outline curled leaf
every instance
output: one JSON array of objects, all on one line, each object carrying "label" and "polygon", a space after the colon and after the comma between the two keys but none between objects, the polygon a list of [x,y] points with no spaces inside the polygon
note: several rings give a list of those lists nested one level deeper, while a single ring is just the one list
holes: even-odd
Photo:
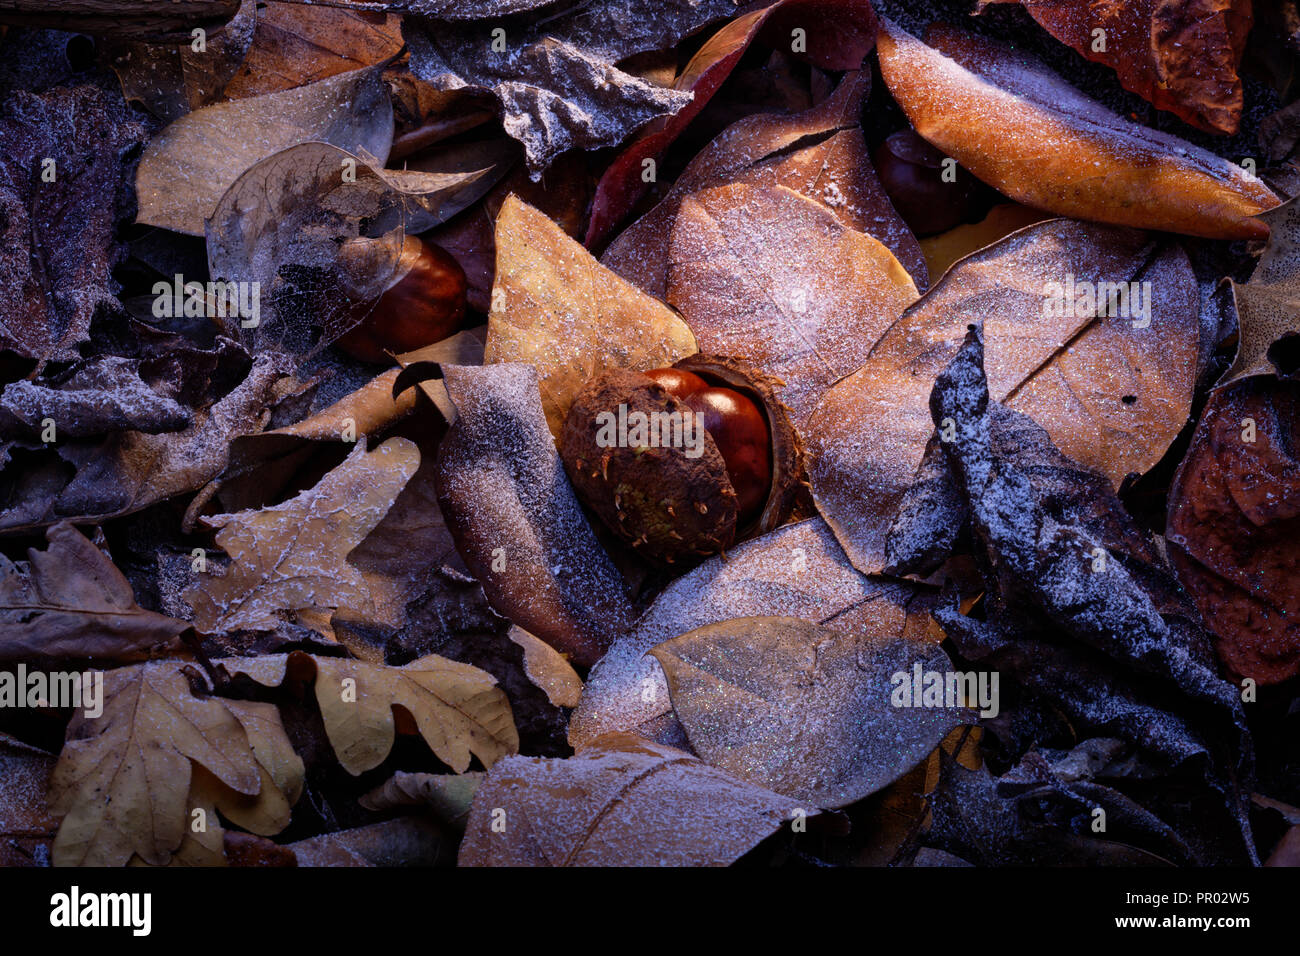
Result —
[{"label": "curled leaf", "polygon": [[932,47],[884,20],[878,44],[884,80],[919,134],[971,172],[1014,200],[1065,216],[1213,238],[1265,238],[1269,227],[1252,217],[1278,204],[1278,198],[1262,182],[1231,163],[1171,135],[1134,124],[1082,94],[1042,66],[1000,46],[949,28],[931,31]]}]

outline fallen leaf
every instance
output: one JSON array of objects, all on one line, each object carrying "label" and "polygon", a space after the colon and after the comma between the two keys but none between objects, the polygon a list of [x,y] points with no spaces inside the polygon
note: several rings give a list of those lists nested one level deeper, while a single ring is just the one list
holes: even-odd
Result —
[{"label": "fallen leaf", "polygon": [[48,779],[56,761],[54,756],[0,732],[0,775],[5,781],[4,791],[0,798],[0,867],[49,866],[49,851],[57,829],[57,819],[46,809],[45,800]]},{"label": "fallen leaf", "polygon": [[1202,130],[1229,135],[1238,132],[1244,96],[1238,71],[1252,24],[1251,0],[1188,0],[1173,3],[1150,0],[1103,0],[1083,5],[1066,0],[980,0],[977,13],[993,3],[1017,3],[1054,36],[1086,58],[1114,69],[1123,87]]},{"label": "fallen leaf", "polygon": [[959,225],[944,233],[919,240],[930,276],[936,280],[961,259],[1021,229],[1051,217],[1045,213],[1015,203],[1003,203],[993,207],[981,222]]},{"label": "fallen leaf", "polygon": [[846,75],[831,97],[809,110],[792,116],[764,114],[745,118],[730,126],[693,159],[660,203],[625,229],[604,252],[601,262],[651,295],[666,299],[671,230],[683,200],[692,193],[734,183],[746,183],[758,186],[784,186],[825,205],[847,227],[878,238],[908,270],[919,288],[928,284],[924,261],[916,240],[892,206],[874,172],[859,121],[863,102],[870,85],[869,74],[852,72]]},{"label": "fallen leaf", "polygon": [[[1182,248],[1140,232],[1065,220],[1052,220],[1022,230],[958,263],[882,336],[861,368],[832,387],[808,421],[809,476],[817,505],[857,568],[873,574],[883,566],[883,536],[904,488],[908,487],[934,429],[928,410],[929,391],[936,375],[958,351],[969,323],[985,322],[989,376],[993,398],[1038,420],[1068,457],[1104,472],[1117,486],[1129,472],[1142,473],[1157,463],[1186,422],[1200,368],[1201,327],[1197,283]],[[1103,317],[1094,315],[1082,296],[1114,287],[1117,308],[1107,299]],[[1149,316],[1137,316],[1138,298],[1151,307]],[[1138,296],[1122,307],[1135,281]],[[1071,307],[1057,310],[1055,303],[1068,301]]]},{"label": "fallen leaf", "polygon": [[393,122],[388,90],[377,66],[344,73],[295,89],[204,107],[177,120],[151,140],[139,164],[136,181],[139,203],[138,222],[198,236],[204,235],[204,221],[213,215],[224,193],[252,166],[297,144],[322,141],[382,166],[393,137]]},{"label": "fallen leaf", "polygon": [[1300,444],[1300,391],[1295,383],[1260,374],[1241,378],[1212,392],[1194,432],[1190,447],[1170,487],[1167,536],[1170,558],[1213,635],[1219,657],[1235,676],[1251,678],[1261,684],[1276,684],[1300,674],[1300,597],[1295,586],[1295,567],[1300,555],[1300,513],[1295,509],[1300,476],[1295,450]]},{"label": "fallen leaf", "polygon": [[1223,385],[1254,375],[1290,374],[1295,365],[1285,352],[1273,352],[1275,348],[1283,349],[1290,338],[1300,335],[1300,204],[1293,200],[1259,217],[1271,227],[1270,240],[1247,283],[1232,282],[1234,303],[1239,316],[1240,345],[1233,364],[1219,384]]},{"label": "fallen leaf", "polygon": [[511,625],[507,637],[523,650],[525,669],[530,680],[546,693],[547,697],[554,706],[573,708],[578,705],[583,685],[582,680],[563,656],[548,644],[521,628]]},{"label": "fallen leaf", "polygon": [[875,44],[876,17],[868,0],[844,3],[825,0],[782,0],[731,21],[706,41],[672,82],[673,88],[694,94],[690,104],[675,114],[651,122],[606,169],[598,184],[585,245],[595,248],[601,244],[650,187],[643,174],[646,160],[658,161],[666,149],[704,109],[760,32],[784,40],[790,36],[789,24],[804,27],[806,57],[823,69],[856,70]]},{"label": "fallen leaf", "polygon": [[784,382],[777,394],[791,410],[795,428],[801,428],[827,388],[862,365],[879,337],[917,297],[916,285],[891,252],[875,238],[845,226],[828,208],[783,186],[765,187],[740,183],[695,193],[683,199],[673,226],[669,250],[667,301],[681,313],[704,352],[732,356]]},{"label": "fallen leaf", "polygon": [[544,411],[553,436],[559,435],[572,400],[591,378],[613,368],[645,370],[667,366],[699,350],[689,328],[674,312],[603,266],[542,213],[512,196],[506,199],[496,220],[497,266],[484,360],[488,363],[528,362],[537,369]]},{"label": "fallen leaf", "polygon": [[81,438],[128,430],[152,434],[182,430],[192,422],[187,410],[174,400],[153,390],[140,376],[140,361],[113,356],[96,359],[49,384],[23,379],[6,385],[0,393],[0,440],[38,438],[47,427],[46,419],[51,419],[64,437]]},{"label": "fallen leaf", "polygon": [[347,556],[382,519],[419,465],[419,452],[411,441],[395,437],[368,454],[363,439],[343,463],[324,477],[316,486],[277,506],[205,518],[202,523],[217,530],[215,541],[233,560],[228,569],[218,576],[214,568],[184,593],[194,612],[195,627],[202,631],[273,628],[287,615],[317,614],[343,607],[365,607],[371,603],[362,574],[347,563]]},{"label": "fallen leaf", "polygon": [[913,768],[964,718],[961,700],[948,707],[899,706],[893,699],[900,673],[910,683],[914,669],[948,675],[954,667],[937,645],[902,639],[887,631],[850,633],[790,617],[743,617],[698,628],[651,649],[666,674],[674,711],[685,728],[693,750],[710,764],[748,782],[821,808],[841,808],[876,792]]},{"label": "fallen leaf", "polygon": [[402,47],[399,16],[382,13],[356,12],[341,8],[320,7],[278,2],[259,4],[251,46],[238,71],[223,90],[224,98],[233,100],[291,89],[349,71],[385,62],[398,54]]},{"label": "fallen leaf", "polygon": [[1222,239],[1267,237],[1268,226],[1253,217],[1279,203],[1272,191],[1240,167],[1166,133],[1146,128],[1117,116],[1040,65],[1015,52],[951,28],[935,27],[928,46],[884,19],[878,43],[883,79],[919,134],[979,178],[1015,201],[1063,215],[1108,223]]},{"label": "fallen leaf", "polygon": [[484,772],[471,772],[455,775],[405,772],[398,772],[382,785],[359,799],[364,808],[379,811],[419,807],[431,812],[434,817],[454,831],[463,834],[474,797],[486,776]]},{"label": "fallen leaf", "polygon": [[406,816],[377,824],[329,833],[288,844],[284,848],[293,853],[299,867],[392,867],[450,865],[453,859],[453,852],[444,833],[434,822],[417,816]]},{"label": "fallen leaf", "polygon": [[195,696],[179,661],[164,661],[109,670],[105,673],[103,714],[95,719],[78,712],[68,727],[67,741],[50,781],[50,810],[63,818],[53,849],[54,865],[109,866],[125,864],[134,853],[152,865],[166,864],[185,836],[193,760],[234,792],[255,797],[262,786],[259,766],[244,727],[223,699]]},{"label": "fallen leaf", "polygon": [[414,725],[436,756],[459,774],[468,769],[472,757],[477,757],[486,768],[519,748],[509,702],[491,675],[477,668],[432,654],[399,667],[295,652],[291,655],[224,659],[221,663],[233,674],[243,674],[266,686],[280,686],[293,659],[309,658],[315,672],[315,695],[329,741],[341,766],[355,776],[381,765],[392,749],[397,731],[393,709],[400,706],[414,721]]},{"label": "fallen leaf", "polygon": [[575,749],[584,750],[597,736],[614,731],[632,731],[645,736],[680,733],[674,722],[664,725],[672,712],[663,670],[647,652],[658,645],[691,630],[736,618],[774,615],[795,616],[849,633],[867,633],[923,639],[928,598],[925,589],[907,582],[865,577],[851,566],[824,521],[809,519],[776,530],[735,547],[724,557],[714,557],[667,585],[630,631],[618,638],[591,671],[569,728],[569,741]]},{"label": "fallen leaf", "polygon": [[53,89],[39,96],[19,90],[6,96],[0,109],[0,140],[5,143],[0,172],[0,288],[6,289],[6,306],[0,319],[0,348],[30,359],[65,361],[80,359],[79,345],[88,340],[91,320],[100,308],[119,308],[110,272],[121,255],[115,232],[129,202],[130,153],[145,137],[145,129],[120,98],[89,84]]},{"label": "fallen leaf", "polygon": [[502,36],[492,32],[500,28],[494,11],[481,22],[447,22],[409,18],[404,21],[404,35],[410,49],[411,73],[440,89],[471,88],[488,91],[499,101],[505,130],[524,145],[529,169],[536,176],[561,154],[572,149],[592,150],[614,145],[652,119],[678,112],[691,102],[691,93],[661,87],[620,70],[614,63],[636,53],[668,48],[705,25],[735,13],[742,4],[735,0],[596,0],[548,15],[524,17]]},{"label": "fallen leaf", "polygon": [[[608,734],[576,756],[562,760],[516,757],[504,759],[491,771],[475,797],[459,857],[460,866],[727,866],[805,810],[794,801],[738,780],[684,752],[627,734]],[[504,818],[505,828],[492,826],[495,820]]]},{"label": "fallen leaf", "polygon": [[69,523],[63,522],[46,529],[47,550],[29,549],[28,561],[15,563],[0,554],[0,662],[87,658],[115,662],[138,660],[161,651],[178,649],[178,638],[190,624],[142,608],[137,604],[131,585],[107,556]]},{"label": "fallen leaf", "polygon": [[632,624],[633,612],[622,578],[597,539],[569,483],[543,413],[536,370],[524,364],[492,364],[481,367],[443,366],[443,374],[458,415],[439,448],[437,499],[461,555],[494,607],[503,615],[586,667],[595,662],[618,634]]}]

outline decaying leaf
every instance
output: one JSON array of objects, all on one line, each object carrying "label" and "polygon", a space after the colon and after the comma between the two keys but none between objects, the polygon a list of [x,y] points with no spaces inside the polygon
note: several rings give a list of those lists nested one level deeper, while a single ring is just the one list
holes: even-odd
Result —
[{"label": "decaying leaf", "polygon": [[511,363],[479,367],[445,366],[442,371],[458,416],[439,448],[437,500],[464,560],[499,613],[584,665],[591,665],[632,622],[633,612],[622,578],[594,534],[569,483],[543,413],[536,372],[531,366]]},{"label": "decaying leaf", "polygon": [[508,637],[524,651],[524,664],[529,679],[546,694],[551,703],[558,707],[576,707],[579,702],[583,685],[582,681],[565,658],[552,647],[521,628],[511,625]]},{"label": "decaying leaf", "polygon": [[1246,801],[1254,757],[1241,702],[1234,688],[1218,677],[1204,630],[1147,534],[1139,529],[1098,475],[1071,476],[1069,463],[1030,418],[990,402],[979,326],[936,381],[930,405],[934,421],[952,420],[951,437],[938,443],[963,502],[973,550],[984,577],[986,610],[982,621],[941,606],[934,615],[963,657],[1004,674],[1039,704],[1022,703],[1018,716],[1032,744],[1050,740],[1050,725],[1063,716],[1074,734],[1116,736],[1138,750],[1143,760],[1168,775],[1163,788],[1140,802],[1179,833],[1191,856],[1201,862],[1252,862],[1256,853],[1250,841]]},{"label": "decaying leaf", "polygon": [[[516,757],[504,759],[491,771],[475,797],[459,858],[461,866],[644,866],[729,865],[802,811],[806,816],[816,812],[785,797],[742,782],[684,752],[628,734],[608,734],[576,756],[562,760]],[[504,813],[505,827],[492,825]]]},{"label": "decaying leaf", "polygon": [[552,434],[558,436],[573,398],[591,378],[614,367],[641,370],[664,367],[698,350],[690,329],[674,312],[600,264],[545,215],[512,196],[506,199],[496,220],[496,275],[484,357],[487,363],[526,362],[537,368],[543,406]]},{"label": "decaying leaf", "polygon": [[142,608],[137,604],[131,585],[104,553],[66,521],[46,529],[47,550],[30,549],[28,562],[15,563],[0,554],[0,662],[87,658],[112,661],[138,660],[156,652],[176,649],[179,635],[189,628],[189,624]]},{"label": "decaying leaf", "polygon": [[224,194],[248,168],[290,147],[309,142],[324,142],[382,166],[393,137],[393,117],[388,91],[378,67],[369,67],[334,76],[299,88],[206,107],[180,118],[151,141],[140,162],[136,183],[140,206],[136,221],[202,237],[205,220],[212,216]]},{"label": "decaying leaf", "polygon": [[57,820],[46,808],[45,797],[48,778],[55,763],[54,756],[0,732],[0,774],[6,783],[0,799],[0,866],[49,866],[50,847],[57,829]]},{"label": "decaying leaf", "polygon": [[506,30],[491,13],[454,23],[408,18],[402,28],[411,52],[411,72],[440,89],[474,88],[492,92],[500,104],[505,131],[524,144],[529,168],[537,175],[562,153],[574,148],[589,150],[614,145],[652,119],[680,111],[691,101],[690,93],[660,87],[620,70],[613,64],[635,53],[669,47],[707,24],[737,12],[741,5],[737,0],[594,0],[572,8],[515,22]]},{"label": "decaying leaf", "polygon": [[714,557],[667,585],[630,632],[618,638],[590,674],[570,724],[569,741],[577,749],[583,749],[604,732],[630,731],[686,746],[679,727],[671,719],[671,705],[662,669],[648,653],[655,646],[694,629],[740,617],[779,615],[800,617],[845,632],[924,640],[929,594],[910,583],[865,577],[851,566],[824,521],[813,519],[789,525],[742,544],[723,557]]},{"label": "decaying leaf", "polygon": [[382,519],[419,465],[419,452],[411,441],[395,437],[368,454],[363,440],[344,462],[325,476],[316,486],[281,504],[259,510],[209,517],[203,523],[217,530],[215,541],[233,560],[223,575],[209,571],[184,594],[195,611],[195,626],[202,631],[273,628],[288,615],[317,614],[344,606],[365,607],[371,602],[361,573],[347,563],[347,556]]},{"label": "decaying leaf", "polygon": [[878,45],[884,80],[919,134],[978,177],[1016,201],[1071,217],[1212,238],[1265,238],[1269,227],[1253,217],[1279,203],[1272,191],[1240,167],[1166,133],[1145,128],[1120,117],[1021,54],[951,28],[935,27],[927,45],[883,19]]},{"label": "decaying leaf", "polygon": [[360,798],[359,802],[366,808],[379,811],[402,808],[419,807],[427,809],[433,816],[453,830],[463,833],[474,797],[486,776],[484,772],[469,772],[457,775],[398,772],[381,786]]},{"label": "decaying leaf", "polygon": [[1271,685],[1300,674],[1300,593],[1294,584],[1300,552],[1300,466],[1296,451],[1300,446],[1300,387],[1295,382],[1254,374],[1215,389],[1196,427],[1192,442],[1170,489],[1167,533],[1171,560],[1214,636],[1219,657],[1235,675]]},{"label": "decaying leaf", "polygon": [[223,90],[225,99],[239,99],[291,89],[342,73],[386,62],[400,52],[402,45],[399,17],[384,13],[356,12],[341,8],[302,5],[272,1],[259,5],[251,45],[237,72]]},{"label": "decaying leaf", "polygon": [[79,359],[78,345],[88,339],[91,320],[99,307],[117,307],[110,270],[117,264],[120,247],[115,237],[118,219],[128,214],[130,150],[144,138],[145,129],[121,100],[92,85],[57,88],[39,96],[19,91],[6,97],[0,109],[0,140],[6,144],[0,166],[0,289],[6,290],[5,308],[0,316],[0,348],[30,359],[64,361]]},{"label": "decaying leaf", "polygon": [[243,674],[266,686],[280,686],[291,664],[306,658],[315,670],[315,695],[330,743],[342,767],[355,776],[380,765],[392,749],[397,729],[393,708],[401,707],[413,720],[415,727],[437,757],[459,774],[465,771],[475,756],[487,767],[518,750],[518,739],[508,701],[493,677],[480,669],[435,655],[426,656],[399,668],[362,661],[306,655],[296,651],[293,655],[223,659],[222,664],[232,673]]},{"label": "decaying leaf", "polygon": [[811,482],[816,503],[857,567],[871,574],[882,567],[883,536],[903,489],[909,485],[934,429],[928,410],[929,391],[936,375],[958,351],[969,323],[984,322],[992,396],[1041,423],[1068,457],[1104,472],[1117,486],[1129,472],[1143,472],[1158,462],[1187,419],[1200,367],[1202,334],[1196,280],[1182,248],[1142,232],[1056,219],[1020,231],[958,263],[884,334],[860,369],[833,386],[810,418],[805,435],[809,445]]},{"label": "decaying leaf", "polygon": [[1149,0],[1102,0],[1085,4],[1066,0],[981,0],[980,12],[991,3],[1019,3],[1051,34],[1087,58],[1115,69],[1122,85],[1162,109],[1169,110],[1187,122],[1207,131],[1225,134],[1237,133],[1243,105],[1243,87],[1237,72],[1252,24],[1251,0],[1186,0],[1174,3]]},{"label": "decaying leaf", "polygon": [[876,17],[868,0],[837,2],[825,0],[780,0],[727,23],[699,49],[672,83],[674,89],[692,92],[692,102],[674,115],[651,122],[606,169],[597,188],[586,244],[592,247],[602,245],[610,230],[621,221],[650,186],[643,175],[646,160],[656,161],[680,133],[700,114],[758,35],[764,32],[785,42],[792,24],[804,28],[804,55],[824,69],[857,70],[875,43]]},{"label": "decaying leaf", "polygon": [[111,866],[124,864],[135,853],[148,864],[166,864],[185,836],[193,762],[204,766],[219,782],[238,794],[257,796],[263,784],[259,764],[242,723],[222,699],[195,696],[179,661],[163,661],[109,670],[104,675],[102,716],[90,717],[78,712],[68,727],[68,738],[50,782],[50,809],[63,819],[52,851],[55,865]]},{"label": "decaying leaf", "polygon": [[1234,363],[1220,384],[1226,384],[1252,375],[1292,374],[1296,361],[1286,353],[1289,342],[1292,354],[1300,336],[1300,202],[1293,200],[1259,217],[1271,227],[1270,240],[1247,283],[1232,283],[1234,302],[1239,315],[1240,343]]},{"label": "decaying leaf", "polygon": [[733,356],[785,383],[777,391],[800,428],[830,385],[862,365],[877,340],[918,296],[914,282],[890,251],[880,241],[846,226],[827,207],[783,186],[767,187],[740,183],[694,193],[683,200],[672,228],[668,262],[667,298],[690,326],[703,352]]},{"label": "decaying leaf", "polygon": [[693,192],[734,183],[746,183],[759,186],[784,186],[827,206],[846,227],[872,235],[885,245],[904,266],[920,289],[928,284],[924,261],[916,240],[890,203],[874,172],[859,121],[863,101],[870,84],[869,74],[850,72],[829,99],[807,111],[790,116],[763,114],[742,119],[730,126],[692,160],[662,201],[621,233],[603,254],[601,262],[650,294],[663,299],[667,296],[668,262],[672,227],[684,199]]},{"label": "decaying leaf", "polygon": [[453,858],[453,850],[441,829],[433,822],[418,816],[407,816],[376,824],[330,833],[289,844],[284,848],[292,852],[298,866],[311,867],[429,866],[450,864]]},{"label": "decaying leaf", "polygon": [[847,632],[791,617],[744,617],[698,628],[655,647],[651,652],[664,669],[674,709],[695,751],[707,762],[750,783],[822,808],[844,807],[874,793],[914,767],[965,717],[961,708],[976,701],[952,701],[933,706],[901,705],[895,698],[900,676],[910,685],[914,669],[947,675],[953,666],[939,646],[882,633]]}]

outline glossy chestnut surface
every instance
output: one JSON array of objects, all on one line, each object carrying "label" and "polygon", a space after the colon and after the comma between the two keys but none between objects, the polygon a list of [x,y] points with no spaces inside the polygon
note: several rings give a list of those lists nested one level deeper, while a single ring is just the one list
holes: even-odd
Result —
[{"label": "glossy chestnut surface", "polygon": [[392,363],[391,353],[400,353],[422,348],[445,338],[457,331],[464,320],[466,305],[467,278],[459,263],[446,251],[415,236],[407,236],[395,274],[396,278],[363,321],[335,342],[339,348],[361,361],[382,364]]}]

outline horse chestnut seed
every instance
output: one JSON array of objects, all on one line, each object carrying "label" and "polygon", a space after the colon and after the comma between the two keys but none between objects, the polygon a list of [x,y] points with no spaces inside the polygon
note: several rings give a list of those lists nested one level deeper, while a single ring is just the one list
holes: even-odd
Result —
[{"label": "horse chestnut seed", "polygon": [[698,375],[682,369],[664,368],[643,373],[658,382],[689,407],[715,442],[723,458],[731,484],[738,498],[740,524],[746,524],[758,515],[768,496],[772,480],[771,436],[764,416],[749,398],[730,388],[712,387]]},{"label": "horse chestnut seed", "polygon": [[945,169],[947,157],[911,129],[894,132],[883,141],[873,154],[875,167],[885,191],[897,211],[914,233],[920,237],[938,234],[978,217],[980,202],[979,184],[969,172],[950,161]]},{"label": "horse chestnut seed", "polygon": [[362,361],[380,364],[391,363],[391,354],[413,351],[444,339],[458,330],[464,319],[466,309],[467,279],[463,269],[450,253],[415,236],[407,236],[391,283],[368,316],[334,343],[343,351]]}]

